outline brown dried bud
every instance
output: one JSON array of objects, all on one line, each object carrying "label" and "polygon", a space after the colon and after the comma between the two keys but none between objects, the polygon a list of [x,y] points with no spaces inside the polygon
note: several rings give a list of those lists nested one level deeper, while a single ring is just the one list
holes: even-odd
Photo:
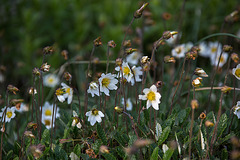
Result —
[{"label": "brown dried bud", "polygon": [[43,153],[44,149],[45,151],[45,146],[41,144],[37,144],[39,145],[31,145],[29,148],[29,150],[33,155],[35,159],[41,158],[40,157]]},{"label": "brown dried bud", "polygon": [[131,45],[131,40],[125,40],[123,44],[124,47],[130,47]]},{"label": "brown dried bud", "polygon": [[196,68],[194,72],[195,75],[202,77],[208,77],[208,76],[205,71],[201,68]]},{"label": "brown dried bud", "polygon": [[48,72],[50,68],[50,67],[51,66],[46,63],[42,64],[43,65],[39,68],[44,72]]},{"label": "brown dried bud", "polygon": [[63,50],[61,53],[61,55],[65,58],[63,59],[68,60],[68,51],[67,50]]},{"label": "brown dried bud", "polygon": [[134,14],[134,18],[140,18],[141,17],[144,10],[149,4],[150,3],[144,3],[141,7],[141,8],[137,10]]},{"label": "brown dried bud", "polygon": [[95,156],[94,150],[90,148],[86,150],[86,154],[90,157],[92,158],[96,158],[97,156],[96,154]]},{"label": "brown dried bud", "polygon": [[107,146],[103,145],[101,145],[99,149],[100,152],[103,153],[107,153],[108,155],[109,151],[109,150]]},{"label": "brown dried bud", "polygon": [[198,77],[192,81],[192,85],[196,88],[202,85],[201,81],[202,83],[202,78],[200,77]]},{"label": "brown dried bud", "polygon": [[166,56],[164,58],[164,62],[167,63],[175,63],[176,61],[174,57]]},{"label": "brown dried bud", "polygon": [[94,46],[98,47],[98,46],[102,45],[101,37],[100,36],[98,37],[94,40]]},{"label": "brown dried bud", "polygon": [[34,131],[37,127],[37,123],[30,122],[27,124],[27,128],[30,129],[34,129]]},{"label": "brown dried bud", "polygon": [[116,60],[116,64],[117,66],[121,66],[122,64],[122,59],[121,58],[117,58]]},{"label": "brown dried bud", "polygon": [[10,104],[11,106],[15,106],[18,111],[20,108],[21,103],[25,101],[22,99],[12,99],[11,101],[10,99]]},{"label": "brown dried bud", "polygon": [[32,87],[28,89],[28,92],[30,95],[37,94],[37,90],[34,88]]},{"label": "brown dried bud", "polygon": [[66,81],[71,81],[72,80],[72,76],[69,72],[65,72],[64,75],[64,77]]},{"label": "brown dried bud", "polygon": [[149,62],[150,58],[147,57],[149,56],[143,56],[141,59],[141,64],[145,64]]},{"label": "brown dried bud", "polygon": [[119,107],[120,106],[116,106],[115,108],[114,106],[115,111],[119,114],[123,113],[123,108]]},{"label": "brown dried bud", "polygon": [[174,35],[179,33],[176,31],[165,31],[162,36],[162,38],[166,40],[172,37]]},{"label": "brown dried bud", "polygon": [[34,75],[39,76],[41,75],[41,73],[39,69],[38,68],[34,68],[32,72]]},{"label": "brown dried bud", "polygon": [[125,51],[126,54],[129,55],[134,52],[138,50],[137,49],[129,48],[128,47]]},{"label": "brown dried bud", "polygon": [[161,88],[163,86],[163,82],[161,81],[157,81],[155,85],[156,85],[157,88]]},{"label": "brown dried bud", "polygon": [[205,123],[205,126],[208,127],[213,127],[214,125],[215,124],[210,121],[208,119]]},{"label": "brown dried bud", "polygon": [[223,87],[222,87],[221,91],[226,94],[227,94],[232,90],[231,87],[225,86]]},{"label": "brown dried bud", "polygon": [[223,51],[226,52],[231,52],[233,49],[233,47],[229,45],[224,45],[223,47]]},{"label": "brown dried bud", "polygon": [[35,138],[35,137],[32,132],[33,131],[25,131],[24,134],[24,136],[31,138]]},{"label": "brown dried bud", "polygon": [[116,47],[116,43],[112,40],[108,42],[108,47],[113,48],[114,48]]},{"label": "brown dried bud", "polygon": [[7,88],[7,90],[13,93],[14,94],[16,94],[17,91],[18,93],[19,89],[18,88],[12,85],[8,85]]},{"label": "brown dried bud", "polygon": [[239,11],[235,10],[237,11],[234,11],[229,15],[225,17],[225,21],[229,23],[231,23],[235,22],[239,20]]},{"label": "brown dried bud", "polygon": [[166,12],[162,14],[162,18],[165,20],[170,20],[171,18],[171,14]]},{"label": "brown dried bud", "polygon": [[199,117],[201,119],[205,119],[206,118],[206,114],[203,112],[202,112]]},{"label": "brown dried bud", "polygon": [[53,46],[48,46],[44,48],[43,49],[43,54],[53,54],[54,50]]},{"label": "brown dried bud", "polygon": [[193,109],[197,109],[199,106],[199,104],[197,100],[195,99],[194,98],[191,102],[191,108]]},{"label": "brown dried bud", "polygon": [[236,63],[239,63],[239,58],[238,54],[234,53],[232,53],[231,56],[232,60]]}]

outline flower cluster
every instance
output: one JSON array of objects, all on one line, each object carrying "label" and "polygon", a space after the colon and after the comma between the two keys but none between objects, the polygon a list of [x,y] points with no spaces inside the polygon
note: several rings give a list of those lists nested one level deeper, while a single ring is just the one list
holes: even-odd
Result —
[{"label": "flower cluster", "polygon": [[57,106],[55,111],[54,109],[54,117],[55,115],[57,116],[53,119],[53,123],[52,125],[53,111],[54,107],[53,104],[48,103],[50,102],[45,102],[45,103],[42,109],[42,122],[46,127],[47,129],[51,129],[49,128],[54,127],[55,119],[56,118],[60,117],[59,110]]},{"label": "flower cluster", "polygon": [[67,98],[68,105],[69,104],[72,102],[73,94],[73,89],[64,83],[61,83],[62,88],[57,89],[56,92],[57,97],[60,102],[64,102]]}]

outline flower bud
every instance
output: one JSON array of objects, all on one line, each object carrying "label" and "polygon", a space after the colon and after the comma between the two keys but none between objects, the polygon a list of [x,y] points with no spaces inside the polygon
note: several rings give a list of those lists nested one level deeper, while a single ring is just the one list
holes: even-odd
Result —
[{"label": "flower bud", "polygon": [[145,63],[149,62],[150,58],[147,57],[149,56],[143,56],[141,59],[141,64],[147,64]]},{"label": "flower bud", "polygon": [[232,60],[236,63],[239,63],[239,58],[238,54],[234,53],[232,53],[231,56]]},{"label": "flower bud", "polygon": [[28,89],[28,94],[33,95],[33,94],[37,94],[37,90],[34,88],[32,87]]},{"label": "flower bud", "polygon": [[225,21],[229,23],[231,23],[235,22],[239,20],[239,11],[235,10],[237,11],[234,11],[229,15],[225,17]]},{"label": "flower bud", "polygon": [[41,75],[41,73],[39,69],[38,68],[34,68],[32,72],[34,75],[39,76]]},{"label": "flower bud", "polygon": [[123,113],[123,108],[117,106],[114,108],[117,113],[119,114]]},{"label": "flower bud", "polygon": [[42,64],[43,65],[39,68],[44,72],[48,72],[50,68],[50,65],[47,65],[47,63],[46,63]]},{"label": "flower bud", "polygon": [[200,77],[198,77],[192,81],[192,85],[196,88],[202,85],[201,81],[202,83],[202,78]]},{"label": "flower bud", "polygon": [[206,114],[203,112],[202,112],[199,117],[201,119],[205,119],[206,118]]},{"label": "flower bud", "polygon": [[72,80],[72,76],[69,72],[65,72],[64,75],[64,77],[66,81],[71,81]]},{"label": "flower bud", "polygon": [[116,64],[117,66],[121,66],[122,64],[122,59],[121,58],[117,58],[116,60]]},{"label": "flower bud", "polygon": [[100,151],[102,153],[109,153],[108,147],[104,145],[100,146],[99,152]]},{"label": "flower bud", "polygon": [[226,94],[227,94],[231,91],[231,87],[225,86],[223,87],[222,87],[221,91]]},{"label": "flower bud", "polygon": [[30,122],[27,124],[27,128],[30,129],[34,129],[34,131],[37,127],[37,123]]},{"label": "flower bud", "polygon": [[205,123],[205,126],[208,127],[213,127],[214,125],[215,124],[210,121],[208,119]]},{"label": "flower bud", "polygon": [[125,40],[123,44],[124,47],[130,47],[131,45],[131,40]]},{"label": "flower bud", "polygon": [[163,82],[161,81],[157,81],[155,85],[156,85],[157,88],[161,88],[163,86]]},{"label": "flower bud", "polygon": [[33,131],[25,131],[24,134],[24,136],[31,138],[35,138],[35,137],[32,132]]},{"label": "flower bud", "polygon": [[149,4],[150,3],[144,3],[141,7],[141,8],[137,10],[134,14],[134,18],[140,18],[141,17],[144,10]]},{"label": "flower bud", "polygon": [[168,31],[166,31],[163,33],[163,37],[162,35],[163,39],[165,39],[166,40],[172,37],[174,35],[179,33],[176,31],[170,31],[172,32]]},{"label": "flower bud", "polygon": [[194,72],[195,75],[202,77],[208,77],[208,76],[205,71],[201,68],[196,68]]},{"label": "flower bud", "polygon": [[18,88],[12,85],[8,85],[7,88],[7,90],[13,93],[14,94],[16,94],[17,91],[18,93],[19,89]]},{"label": "flower bud", "polygon": [[137,49],[129,48],[128,47],[125,51],[126,54],[129,55],[134,52],[138,50]]},{"label": "flower bud", "polygon": [[164,62],[167,63],[175,63],[176,61],[174,57],[166,56],[164,58]]},{"label": "flower bud", "polygon": [[199,104],[197,100],[195,99],[194,98],[191,102],[191,108],[193,109],[197,109],[199,106]]},{"label": "flower bud", "polygon": [[223,51],[226,52],[231,52],[233,49],[233,47],[229,45],[224,45],[223,47]]},{"label": "flower bud", "polygon": [[98,46],[102,45],[101,37],[100,36],[98,37],[94,40],[94,46],[98,47]]},{"label": "flower bud", "polygon": [[61,53],[61,55],[65,58],[63,59],[68,60],[68,51],[67,50],[63,50]]},{"label": "flower bud", "polygon": [[48,46],[44,48],[43,49],[43,54],[53,54],[54,50],[53,46]]},{"label": "flower bud", "polygon": [[108,47],[113,48],[114,48],[116,47],[116,43],[112,40],[108,42]]}]

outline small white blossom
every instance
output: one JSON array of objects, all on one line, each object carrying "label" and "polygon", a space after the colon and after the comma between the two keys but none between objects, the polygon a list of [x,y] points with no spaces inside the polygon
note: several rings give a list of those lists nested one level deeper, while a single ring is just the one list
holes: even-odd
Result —
[{"label": "small white blossom", "polygon": [[142,56],[143,55],[138,52],[136,51],[132,53],[126,57],[126,61],[131,64],[133,65],[137,65],[139,61]]},{"label": "small white blossom", "polygon": [[65,90],[65,94],[63,95],[65,99],[69,100],[68,101],[68,105],[69,104],[72,102],[73,94],[73,89],[64,83],[61,83],[62,87],[62,90],[63,88]]},{"label": "small white blossom", "polygon": [[99,87],[97,83],[92,81],[89,85],[89,89],[86,91],[92,95],[93,98],[95,94],[96,95],[99,96]]},{"label": "small white blossom", "polygon": [[120,76],[121,77],[123,73],[123,77],[126,78],[127,82],[130,82],[133,76],[132,72],[127,62],[123,62],[122,65],[122,74],[121,71],[120,66],[116,67],[115,70],[119,72]]},{"label": "small white blossom", "polygon": [[191,42],[189,42],[185,44],[185,52],[186,52],[190,51],[193,46],[193,43]]},{"label": "small white blossom", "polygon": [[[14,107],[8,108],[10,107],[8,107],[5,114],[5,120],[6,124],[7,122],[11,122],[9,121],[14,118],[16,116],[15,112],[16,108]],[[2,113],[1,111],[0,116],[1,118],[4,114],[6,107],[6,105],[3,109],[2,107]]]},{"label": "small white blossom", "polygon": [[209,58],[210,56],[208,49],[209,49],[207,44],[205,43],[207,42],[201,42],[199,45],[199,50],[200,48],[199,55],[206,58]]},{"label": "small white blossom", "polygon": [[236,107],[234,108],[234,112],[233,112],[238,118],[239,120],[240,118],[240,101],[238,101]]},{"label": "small white blossom", "polygon": [[117,88],[116,83],[117,85],[118,81],[119,80],[115,79],[116,76],[110,73],[106,74],[106,76],[103,72],[100,78],[99,77],[100,91],[105,93],[108,97],[109,95],[109,90],[116,90]]},{"label": "small white blossom", "polygon": [[164,153],[169,149],[167,145],[165,144],[163,144],[162,147],[163,153]]},{"label": "small white blossom", "polygon": [[[133,105],[130,98],[129,97],[126,101],[126,110],[131,111],[133,107]],[[122,98],[122,105],[124,105],[124,98]]]},{"label": "small white blossom", "polygon": [[[222,66],[223,68],[223,66],[227,61],[228,57],[228,53],[224,52],[223,51],[219,64],[220,69]],[[218,51],[219,55],[218,53],[217,56],[213,55],[211,57],[211,65],[216,66],[217,66],[219,60],[220,54]]]},{"label": "small white blossom", "polygon": [[56,86],[57,84],[58,86],[59,81],[59,77],[57,75],[53,74],[48,74],[43,77],[43,82],[44,86],[51,87],[52,88]]},{"label": "small white blossom", "polygon": [[74,111],[73,112],[73,116],[72,127],[76,126],[78,126],[76,127],[80,129],[82,126],[79,120],[77,113]]},{"label": "small white blossom", "polygon": [[23,103],[22,102],[19,109],[20,110],[16,109],[17,112],[21,112],[20,113],[29,111],[29,106],[27,104]]},{"label": "small white blossom", "polygon": [[49,102],[45,102],[45,103],[42,109],[42,123],[47,127],[45,128],[50,129],[52,125],[54,128],[54,126],[55,118],[56,118],[60,117],[58,106],[57,108],[58,109],[54,110],[54,116],[56,113],[56,117],[53,119],[53,124],[52,124],[53,108],[53,103],[51,106]]},{"label": "small white blossom", "polygon": [[185,57],[185,51],[186,53],[185,48],[185,44],[182,44],[177,46],[173,49],[172,49],[171,53],[173,54],[171,55],[177,58],[181,58]]},{"label": "small white blossom", "polygon": [[104,117],[104,114],[100,111],[96,109],[94,109],[88,112],[86,112],[86,116],[88,116],[88,120],[92,126],[97,122],[100,123],[102,121],[101,117]]},{"label": "small white blossom", "polygon": [[139,99],[143,100],[147,100],[147,110],[151,105],[155,110],[159,110],[160,99],[161,97],[160,93],[157,92],[157,87],[154,85],[153,85],[149,88],[151,89],[145,88],[143,91],[144,95],[139,95]]},{"label": "small white blossom", "polygon": [[235,69],[234,67],[232,70],[232,74],[239,80],[240,80],[240,64],[238,64]]},{"label": "small white blossom", "polygon": [[211,59],[212,57],[215,58],[216,56],[217,55],[221,53],[222,49],[222,45],[218,42],[209,42],[208,45],[209,46],[208,49],[208,54]]},{"label": "small white blossom", "polygon": [[[131,80],[131,84],[132,86],[136,83],[135,82],[136,79],[136,82],[141,82],[141,80],[140,76],[144,75],[143,74],[142,67],[138,66],[140,67],[133,66],[132,69],[132,70],[134,74],[134,75]],[[134,76],[135,76],[135,80],[134,80]]]}]

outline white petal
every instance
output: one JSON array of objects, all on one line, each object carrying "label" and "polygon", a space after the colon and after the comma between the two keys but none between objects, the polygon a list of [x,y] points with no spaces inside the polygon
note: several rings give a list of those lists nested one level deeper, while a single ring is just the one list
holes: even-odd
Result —
[{"label": "white petal", "polygon": [[98,114],[101,116],[99,117],[104,117],[104,114],[100,111],[98,111]]},{"label": "white petal", "polygon": [[154,85],[153,84],[150,88],[151,91],[156,92],[157,92],[157,87]]},{"label": "white petal", "polygon": [[96,116],[96,121],[100,123],[102,120],[100,116],[98,116],[100,115]]}]

